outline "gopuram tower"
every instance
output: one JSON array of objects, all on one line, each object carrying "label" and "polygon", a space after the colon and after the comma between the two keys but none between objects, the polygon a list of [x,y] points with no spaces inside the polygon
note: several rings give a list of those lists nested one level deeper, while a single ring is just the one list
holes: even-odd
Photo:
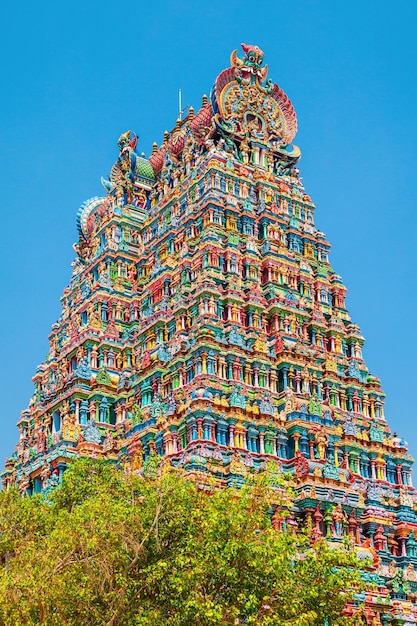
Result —
[{"label": "gopuram tower", "polygon": [[77,214],[78,240],[72,278],[62,297],[62,313],[49,334],[49,354],[33,376],[34,394],[18,422],[20,439],[3,472],[4,487],[16,484],[22,494],[51,490],[75,456],[105,457],[130,471],[141,472],[148,458],[157,454],[193,475],[209,471],[223,486],[240,483],[248,473],[270,466],[294,475],[298,495],[286,525],[309,524],[313,537],[325,536],[337,543],[349,535],[362,555],[371,557],[374,566],[364,568],[363,576],[375,587],[362,598],[369,624],[416,624],[417,569],[417,497],[411,481],[411,464],[406,442],[390,430],[384,415],[384,395],[378,378],[370,373],[362,357],[363,337],[345,307],[346,287],[329,262],[329,243],[314,222],[315,206],[303,187],[297,166],[301,151],[292,143],[297,130],[296,112],[284,91],[269,79],[260,48],[243,44],[243,59],[233,52],[230,67],[221,72],[197,114],[191,107],[186,118],[178,121],[147,160],[136,153],[137,136],[129,130],[118,138],[119,155],[107,179],[102,179],[105,195],[84,201]]}]

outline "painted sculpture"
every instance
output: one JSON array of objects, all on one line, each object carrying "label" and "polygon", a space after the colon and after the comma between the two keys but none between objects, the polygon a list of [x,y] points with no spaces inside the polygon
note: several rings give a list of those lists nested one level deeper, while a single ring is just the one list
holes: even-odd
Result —
[{"label": "painted sculpture", "polygon": [[210,471],[223,486],[241,482],[246,474],[273,464],[277,469],[293,473],[297,488],[296,510],[286,525],[309,524],[313,539],[323,536],[336,543],[350,537],[363,557],[370,557],[374,565],[362,573],[375,589],[357,600],[364,605],[367,624],[417,624],[417,570],[417,497],[411,481],[411,461],[406,442],[390,430],[384,415],[384,396],[379,380],[368,371],[362,356],[363,337],[345,307],[346,288],[329,263],[329,243],[314,223],[315,206],[303,187],[297,166],[301,151],[292,143],[298,127],[294,108],[282,89],[268,79],[263,53],[257,46],[243,45],[244,58],[232,52],[231,65],[216,78],[210,99],[204,96],[200,110],[179,121],[147,160],[136,153],[137,137],[131,130],[119,136],[119,156],[108,178],[102,179],[106,195],[83,202],[77,216],[78,238],[72,278],[62,297],[62,313],[49,335],[49,354],[34,374],[34,395],[19,420],[20,439],[2,474],[4,487],[16,484],[22,494],[51,490],[73,458],[87,455],[106,458],[129,471],[141,472],[146,459],[159,454],[191,475]]}]

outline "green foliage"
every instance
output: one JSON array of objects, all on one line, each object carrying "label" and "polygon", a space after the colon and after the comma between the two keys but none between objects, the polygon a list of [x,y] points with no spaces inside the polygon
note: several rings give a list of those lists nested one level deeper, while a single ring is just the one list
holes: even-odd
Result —
[{"label": "green foliage", "polygon": [[269,513],[276,502],[286,498],[285,490],[271,486],[266,474],[239,489],[217,489],[209,483],[202,489],[176,471],[165,470],[146,478],[124,474],[106,462],[79,459],[65,474],[62,485],[53,492],[53,502],[47,502],[40,497],[20,498],[16,491],[0,492],[0,626],[63,626],[145,626],[161,625],[182,626],[230,624],[297,626],[322,626],[326,618],[330,626],[355,622],[339,615],[345,602],[360,585],[355,558],[347,546],[333,551],[324,541],[310,548],[307,539],[272,530]]}]

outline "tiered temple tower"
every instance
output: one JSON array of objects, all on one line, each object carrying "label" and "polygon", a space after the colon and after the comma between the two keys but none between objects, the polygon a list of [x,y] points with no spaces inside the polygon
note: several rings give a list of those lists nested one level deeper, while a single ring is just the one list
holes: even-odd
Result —
[{"label": "tiered temple tower", "polygon": [[298,493],[296,507],[285,522],[289,525],[308,523],[314,538],[324,535],[337,542],[350,535],[361,554],[371,556],[374,565],[363,573],[376,589],[363,597],[369,624],[416,624],[417,614],[413,604],[417,591],[416,493],[411,484],[411,463],[406,442],[390,430],[384,416],[384,395],[378,379],[368,371],[362,356],[363,337],[345,307],[346,287],[329,262],[329,243],[314,223],[315,206],[304,189],[296,166],[301,151],[291,143],[298,127],[293,106],[281,88],[270,81],[260,48],[243,45],[244,59],[232,53],[231,66],[217,77],[209,100],[205,95],[196,115],[192,108],[146,159],[136,153],[137,136],[129,130],[119,138],[119,156],[107,180],[101,179],[107,194],[87,200],[76,216],[79,235],[72,278],[61,299],[63,312],[49,334],[49,354],[34,375],[34,395],[19,420],[20,440],[2,475],[5,487],[16,483],[22,494],[48,490],[57,483],[67,464],[77,456],[105,457],[132,471],[141,471],[148,458],[158,454],[192,474],[209,471],[224,485],[236,484],[248,473],[268,466],[294,474]]}]

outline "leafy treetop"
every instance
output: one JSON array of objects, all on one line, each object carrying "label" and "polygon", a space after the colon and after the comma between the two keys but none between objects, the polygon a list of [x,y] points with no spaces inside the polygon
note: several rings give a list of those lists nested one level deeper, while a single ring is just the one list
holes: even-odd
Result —
[{"label": "leafy treetop", "polygon": [[341,614],[344,605],[361,586],[355,556],[347,545],[332,550],[324,540],[310,547],[307,536],[278,532],[271,527],[270,516],[278,497],[285,506],[286,490],[271,487],[266,473],[237,489],[216,489],[213,484],[198,485],[178,472],[167,469],[152,476],[127,475],[104,461],[80,459],[64,473],[62,485],[53,492],[52,503],[39,496],[21,498],[15,490],[0,493],[0,626],[62,626],[150,626],[164,624],[174,626],[251,625],[316,626],[360,623]]}]

